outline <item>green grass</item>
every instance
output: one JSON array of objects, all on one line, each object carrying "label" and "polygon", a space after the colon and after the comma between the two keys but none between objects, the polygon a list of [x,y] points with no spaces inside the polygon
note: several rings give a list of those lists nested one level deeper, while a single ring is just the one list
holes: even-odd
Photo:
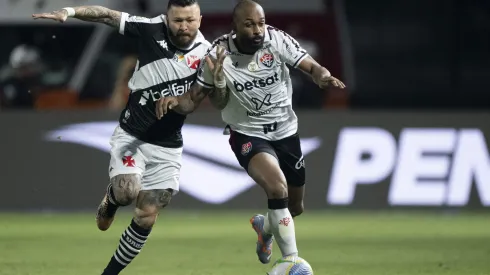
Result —
[{"label": "green grass", "polygon": [[[440,274],[455,275],[490,275],[490,214],[466,214],[452,215],[419,213],[333,212],[309,212],[296,219],[297,238],[301,256],[311,263],[316,275],[436,275]],[[259,264],[255,254],[255,235],[247,221],[253,212],[201,213],[166,211],[160,218],[149,240],[141,253],[122,274],[163,275],[243,275],[264,274],[271,266]],[[0,214],[0,275],[79,275],[99,274],[115,250],[120,234],[128,224],[131,216],[122,212],[108,232],[100,232],[96,229],[93,214]],[[273,259],[277,259],[281,255],[275,246]]]}]

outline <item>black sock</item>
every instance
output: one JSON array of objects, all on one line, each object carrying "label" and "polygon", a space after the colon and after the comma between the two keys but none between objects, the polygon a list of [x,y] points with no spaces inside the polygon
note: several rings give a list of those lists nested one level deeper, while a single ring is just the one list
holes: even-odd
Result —
[{"label": "black sock", "polygon": [[119,243],[118,247],[104,271],[101,275],[116,275],[120,273],[139,253],[147,239],[152,229],[146,229],[142,228],[138,225],[132,220],[130,225],[123,233]]},{"label": "black sock", "polygon": [[107,212],[109,216],[113,216],[120,205],[117,201],[113,190],[112,183],[108,185],[107,190],[108,204],[107,208]]},{"label": "black sock", "polygon": [[115,196],[112,183],[110,183],[107,188],[107,193],[108,199],[110,203],[111,204],[116,206],[120,206],[120,205],[117,201]]}]

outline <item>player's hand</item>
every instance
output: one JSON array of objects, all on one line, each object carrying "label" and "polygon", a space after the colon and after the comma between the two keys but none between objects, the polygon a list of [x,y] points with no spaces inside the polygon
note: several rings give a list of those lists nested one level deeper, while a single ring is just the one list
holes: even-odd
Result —
[{"label": "player's hand", "polygon": [[67,11],[63,9],[64,10],[59,10],[48,13],[34,14],[31,16],[35,19],[49,19],[57,21],[62,23],[66,21],[68,17],[68,13]]},{"label": "player's hand", "polygon": [[157,118],[158,119],[160,120],[163,116],[167,114],[168,110],[170,110],[179,105],[179,103],[177,97],[162,97],[156,104],[156,110],[155,110]]},{"label": "player's hand", "polygon": [[330,75],[326,74],[319,79],[319,80],[317,84],[321,89],[325,89],[333,86],[334,87],[338,88],[343,89],[346,87],[344,83],[338,79]]},{"label": "player's hand", "polygon": [[212,72],[214,77],[214,83],[221,83],[225,81],[225,77],[223,69],[223,64],[226,57],[226,53],[224,48],[220,46],[217,46],[216,55],[216,59],[210,56],[206,56],[206,63],[208,64],[209,68]]}]

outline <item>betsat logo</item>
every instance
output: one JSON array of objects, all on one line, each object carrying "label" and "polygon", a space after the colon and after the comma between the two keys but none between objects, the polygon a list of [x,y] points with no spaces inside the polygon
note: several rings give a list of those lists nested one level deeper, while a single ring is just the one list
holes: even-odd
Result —
[{"label": "betsat logo", "polygon": [[472,184],[475,184],[477,192],[483,206],[490,206],[490,158],[487,144],[483,132],[477,129],[431,128],[406,128],[401,131],[398,142],[390,132],[379,128],[344,128],[340,133],[327,196],[327,203],[334,205],[349,205],[354,201],[357,185],[374,185],[386,180],[390,182],[387,201],[390,206],[447,206],[456,207],[465,206],[469,201]]},{"label": "betsat logo", "polygon": [[233,83],[234,83],[234,87],[237,92],[242,92],[245,90],[250,91],[254,89],[255,88],[263,88],[274,84],[279,81],[279,78],[277,73],[276,73],[272,76],[270,76],[264,79],[253,79],[252,81],[248,81],[244,83],[239,83],[234,80]]}]

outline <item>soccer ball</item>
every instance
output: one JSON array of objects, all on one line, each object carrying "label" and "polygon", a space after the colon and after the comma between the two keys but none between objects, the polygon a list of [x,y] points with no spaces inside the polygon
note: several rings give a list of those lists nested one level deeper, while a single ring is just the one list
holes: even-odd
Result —
[{"label": "soccer ball", "polygon": [[268,275],[313,275],[313,271],[309,263],[305,260],[298,256],[287,256],[276,261],[273,266],[271,271],[266,274]]}]

